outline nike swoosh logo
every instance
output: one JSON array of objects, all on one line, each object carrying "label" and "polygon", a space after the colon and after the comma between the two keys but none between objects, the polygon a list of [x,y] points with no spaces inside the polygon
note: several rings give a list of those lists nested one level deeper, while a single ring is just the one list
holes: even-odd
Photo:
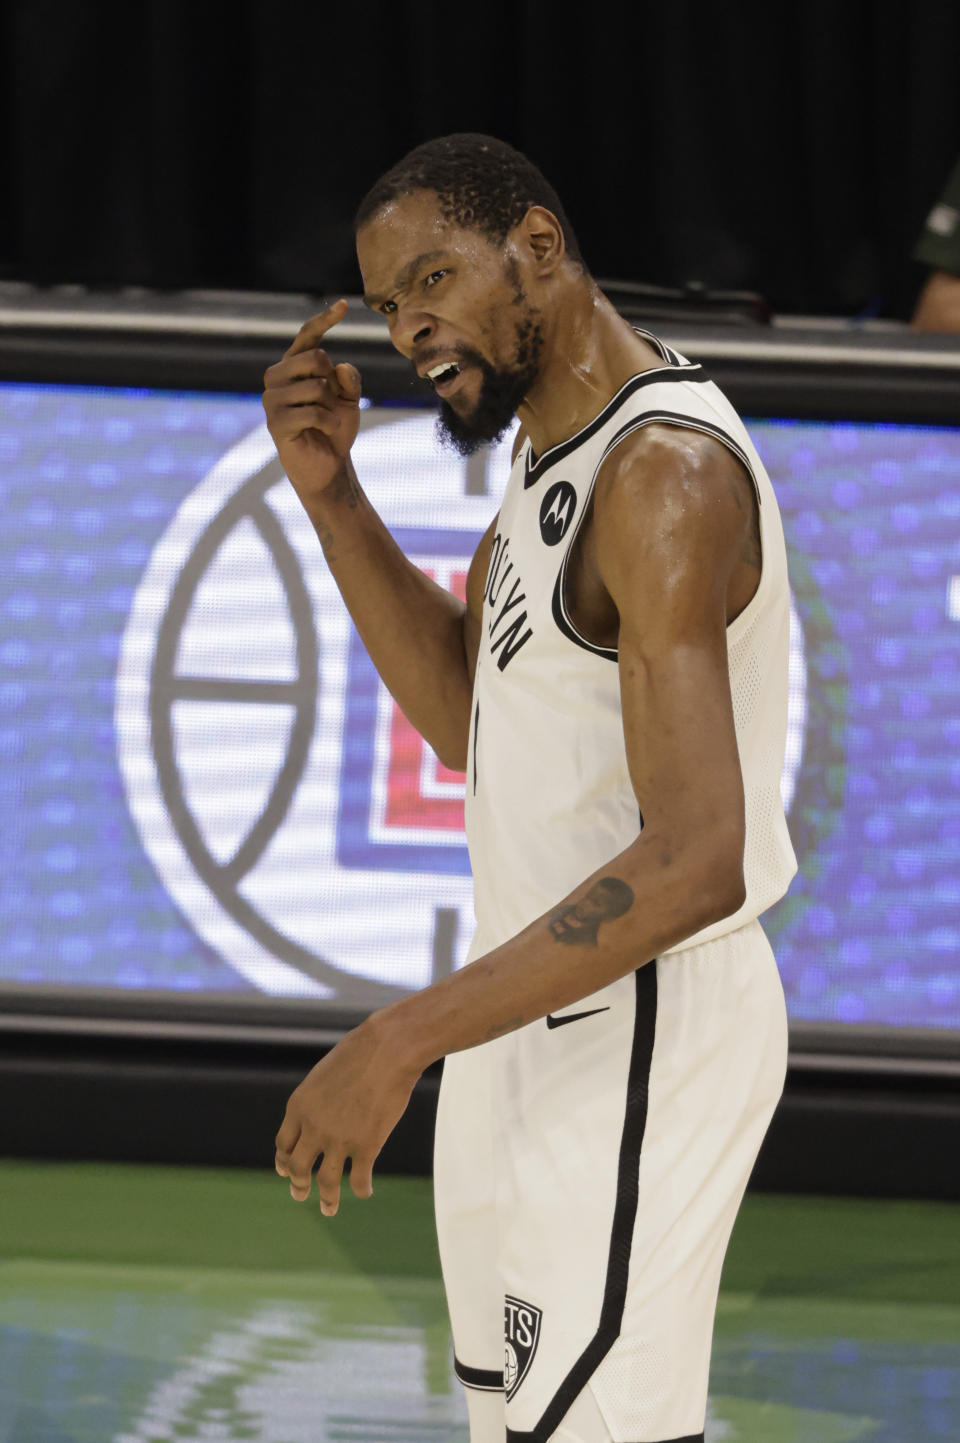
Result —
[{"label": "nike swoosh logo", "polygon": [[551,1015],[547,1015],[546,1020],[548,1028],[552,1029],[611,1009],[609,1007],[600,1008],[575,1014],[571,1014],[560,1017],[555,1017]]}]

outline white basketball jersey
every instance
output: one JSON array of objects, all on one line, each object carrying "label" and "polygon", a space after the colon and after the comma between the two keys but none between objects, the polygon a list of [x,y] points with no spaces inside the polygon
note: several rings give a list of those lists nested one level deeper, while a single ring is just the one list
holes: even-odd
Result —
[{"label": "white basketball jersey", "polygon": [[670,423],[710,434],[729,447],[752,475],[758,493],[763,568],[757,594],[727,629],[729,677],[745,797],[745,902],[738,912],[702,930],[669,950],[680,951],[731,931],[760,915],[784,894],[797,868],[780,794],[787,725],[790,602],[785,546],[779,510],[770,480],[735,410],[702,370],[644,331],[639,333],[662,355],[664,366],[632,377],[584,429],[535,459],[527,439],[515,460],[500,510],[485,587],[481,638],[474,687],[466,793],[466,828],[473,874],[478,925],[468,961],[516,935],[634,841],[643,824],[628,770],[622,721],[616,648],[599,647],[580,635],[564,607],[565,565],[604,458],[630,432],[651,422]]}]

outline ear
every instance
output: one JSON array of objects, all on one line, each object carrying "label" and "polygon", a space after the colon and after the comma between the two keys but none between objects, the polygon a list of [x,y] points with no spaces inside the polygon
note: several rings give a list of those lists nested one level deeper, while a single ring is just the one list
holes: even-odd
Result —
[{"label": "ear", "polygon": [[558,267],[566,254],[565,241],[561,224],[555,215],[545,207],[537,205],[530,208],[515,229],[514,234],[518,244],[528,252],[541,275],[547,275]]}]

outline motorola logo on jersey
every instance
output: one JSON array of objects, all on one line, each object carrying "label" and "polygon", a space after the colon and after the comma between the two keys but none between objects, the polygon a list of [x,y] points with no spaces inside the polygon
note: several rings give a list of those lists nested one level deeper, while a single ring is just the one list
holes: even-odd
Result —
[{"label": "motorola logo on jersey", "polygon": [[505,1296],[505,1335],[504,1386],[507,1401],[513,1397],[529,1370],[536,1352],[541,1330],[542,1311],[534,1305],[510,1296]]},{"label": "motorola logo on jersey", "polygon": [[569,482],[561,480],[553,484],[547,491],[542,500],[539,517],[541,535],[545,544],[549,546],[557,545],[567,533],[576,509],[577,497],[575,489]]}]

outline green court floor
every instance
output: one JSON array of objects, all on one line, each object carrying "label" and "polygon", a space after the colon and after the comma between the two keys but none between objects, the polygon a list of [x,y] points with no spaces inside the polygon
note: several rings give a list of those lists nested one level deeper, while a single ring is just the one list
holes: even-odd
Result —
[{"label": "green court floor", "polygon": [[[0,1443],[148,1443],[255,1440],[259,1443],[467,1443],[466,1410],[452,1371],[452,1350],[436,1251],[429,1180],[376,1177],[374,1198],[361,1204],[347,1191],[338,1217],[324,1220],[315,1204],[294,1204],[273,1172],[11,1162],[0,1164]],[[924,1443],[960,1439],[960,1206],[750,1195],[743,1206],[728,1256],[716,1329],[707,1443]]]}]

